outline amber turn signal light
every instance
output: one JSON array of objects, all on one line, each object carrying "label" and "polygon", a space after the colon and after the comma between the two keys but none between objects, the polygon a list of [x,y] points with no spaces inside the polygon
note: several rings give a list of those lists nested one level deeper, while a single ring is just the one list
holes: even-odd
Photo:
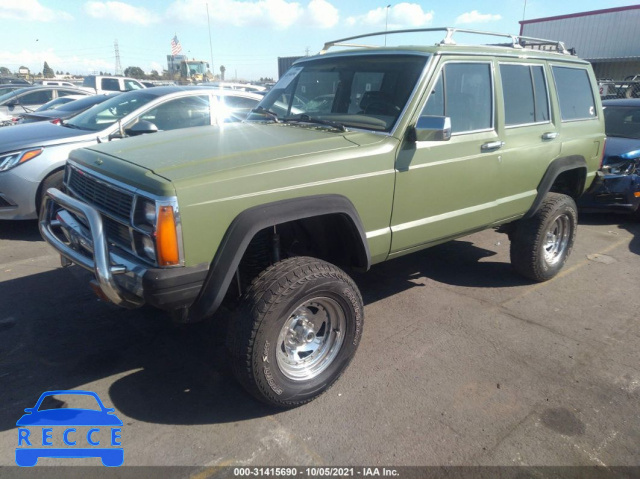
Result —
[{"label": "amber turn signal light", "polygon": [[157,220],[156,233],[156,243],[158,262],[159,266],[165,266],[178,265],[180,260],[179,255],[179,249],[176,224],[172,206],[160,206]]}]

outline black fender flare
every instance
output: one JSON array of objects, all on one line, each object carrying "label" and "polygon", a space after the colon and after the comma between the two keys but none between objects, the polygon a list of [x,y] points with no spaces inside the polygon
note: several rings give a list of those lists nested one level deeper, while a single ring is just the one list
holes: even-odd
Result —
[{"label": "black fender flare", "polygon": [[[556,179],[563,173],[567,171],[579,169],[584,170],[585,178],[588,170],[587,162],[584,157],[577,155],[557,158],[550,163],[537,189],[537,195],[531,207],[522,219],[527,219],[533,216],[539,209],[546,195],[550,190]],[[584,188],[584,183],[579,190],[578,195],[583,193]]]},{"label": "black fender flare", "polygon": [[197,321],[214,314],[222,302],[246,249],[256,233],[271,226],[291,221],[332,214],[344,215],[351,226],[351,233],[359,246],[356,256],[358,269],[368,270],[371,263],[370,253],[364,228],[359,215],[353,203],[346,196],[331,194],[289,199],[256,206],[241,212],[230,224],[217,250],[200,293],[190,310],[190,321]]}]

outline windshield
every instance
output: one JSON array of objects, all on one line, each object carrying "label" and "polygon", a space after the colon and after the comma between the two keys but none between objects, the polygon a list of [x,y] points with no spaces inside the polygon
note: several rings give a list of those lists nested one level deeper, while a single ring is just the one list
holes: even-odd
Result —
[{"label": "windshield", "polygon": [[254,121],[271,121],[319,120],[336,122],[348,127],[385,131],[391,131],[411,95],[428,59],[428,56],[406,55],[368,55],[321,58],[296,64],[286,73],[260,103],[256,112],[248,118]]},{"label": "windshield", "polygon": [[633,107],[609,106],[604,107],[605,127],[606,136],[640,139],[640,105]]},{"label": "windshield", "polygon": [[65,125],[80,129],[92,131],[100,131],[110,126],[142,106],[157,98],[157,94],[148,93],[143,90],[139,90],[134,93],[117,95],[105,101],[95,108],[91,108],[67,121],[65,121]]}]

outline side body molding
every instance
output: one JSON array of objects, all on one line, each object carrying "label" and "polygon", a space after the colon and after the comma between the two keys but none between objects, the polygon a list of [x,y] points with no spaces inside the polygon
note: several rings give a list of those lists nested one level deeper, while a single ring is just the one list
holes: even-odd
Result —
[{"label": "side body molding", "polygon": [[226,232],[213,260],[199,296],[191,308],[189,321],[197,321],[213,314],[221,304],[243,256],[255,234],[268,227],[292,221],[326,215],[343,215],[350,227],[348,231],[358,248],[355,253],[356,267],[363,270],[368,270],[370,266],[370,254],[365,231],[355,206],[349,199],[341,195],[315,195],[309,197],[289,199],[253,207],[240,213],[232,222]]}]

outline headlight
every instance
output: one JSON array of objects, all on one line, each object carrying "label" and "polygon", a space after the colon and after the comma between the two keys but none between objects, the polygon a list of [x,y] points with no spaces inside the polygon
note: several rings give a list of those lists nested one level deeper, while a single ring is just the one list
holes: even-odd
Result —
[{"label": "headlight", "polygon": [[10,153],[0,156],[0,171],[6,171],[20,164],[30,160],[38,156],[43,152],[43,148],[39,148],[35,149],[27,150],[15,152]]},{"label": "headlight", "polygon": [[133,225],[139,230],[134,233],[136,238],[135,242],[137,254],[155,261],[160,267],[180,265],[180,248],[178,238],[178,221],[176,217],[176,211],[172,205],[158,204],[154,201],[138,195],[134,212]]},{"label": "headlight", "polygon": [[155,244],[153,238],[142,233],[136,232],[134,233],[136,253],[141,257],[145,257],[155,263],[157,259],[156,254],[156,249]]},{"label": "headlight", "polygon": [[134,226],[151,233],[154,229],[156,224],[156,202],[142,197],[138,197],[138,198],[134,215]]},{"label": "headlight", "polygon": [[630,159],[625,159],[624,161],[620,161],[607,165],[603,169],[606,173],[618,175],[630,175],[635,173],[640,170],[640,158],[634,158]]}]

